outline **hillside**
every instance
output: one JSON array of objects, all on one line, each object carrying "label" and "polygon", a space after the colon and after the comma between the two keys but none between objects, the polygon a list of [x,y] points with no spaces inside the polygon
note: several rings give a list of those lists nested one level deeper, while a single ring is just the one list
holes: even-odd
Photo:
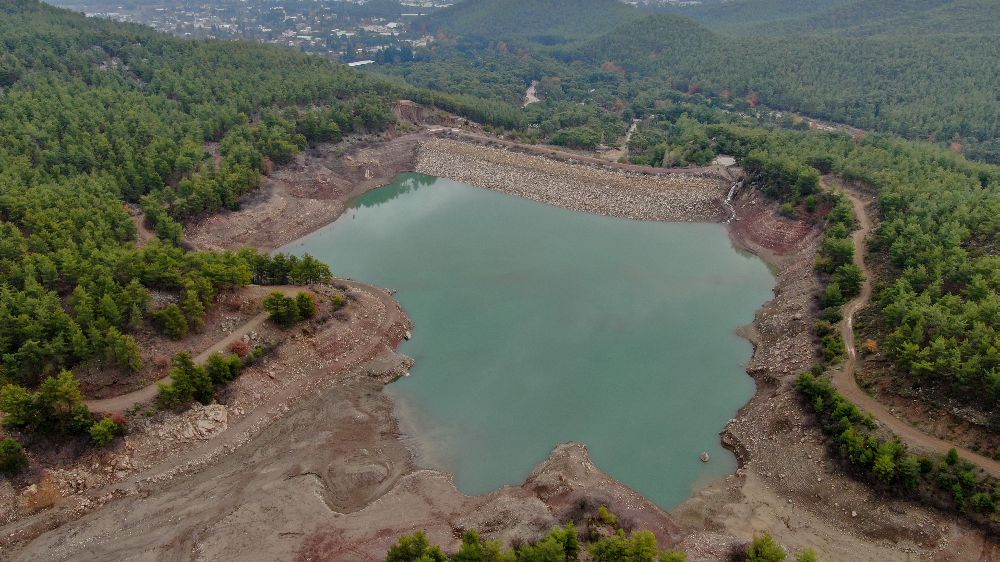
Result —
[{"label": "hillside", "polygon": [[711,95],[754,96],[762,103],[868,129],[895,132],[908,137],[937,140],[968,139],[986,143],[1000,135],[1000,107],[994,93],[1000,89],[1000,45],[981,36],[944,34],[935,36],[917,34],[850,37],[836,35],[732,37],[713,32],[691,20],[675,16],[658,16],[628,23],[579,47],[558,53],[566,62],[582,54],[598,65],[607,61],[647,77],[659,77],[681,90],[695,89]]},{"label": "hillside", "polygon": [[[8,48],[0,53],[0,351],[0,382],[34,387],[50,375],[82,365],[120,373],[125,380],[142,366],[134,332],[149,325],[177,337],[200,326],[219,292],[251,282],[261,264],[253,253],[193,253],[183,249],[183,223],[221,210],[239,208],[241,197],[257,188],[263,175],[312,143],[336,140],[346,133],[384,129],[392,120],[387,96],[392,90],[348,68],[282,49],[248,43],[180,40],[138,26],[93,19],[28,0],[0,4],[0,37]],[[126,204],[144,210],[145,224],[157,237],[139,248],[136,226]],[[170,296],[171,305],[153,304],[152,292]],[[208,150],[209,142],[219,143],[216,157]]]},{"label": "hillside", "polygon": [[640,11],[614,0],[466,0],[427,17],[424,23],[429,30],[487,39],[521,39],[543,44],[557,44],[607,33],[622,23],[642,16]]},{"label": "hillside", "polygon": [[697,4],[682,5],[668,4],[661,6],[659,10],[689,17],[713,27],[724,28],[736,27],[748,25],[753,26],[770,22],[776,22],[793,18],[802,18],[823,12],[839,5],[851,2],[851,0],[735,0],[733,1],[708,1]]},{"label": "hillside", "polygon": [[944,34],[995,36],[1000,33],[1000,19],[996,14],[998,5],[990,0],[857,0],[807,16],[791,18],[762,26],[755,32],[768,34],[829,33],[856,36],[883,34],[895,35]]}]

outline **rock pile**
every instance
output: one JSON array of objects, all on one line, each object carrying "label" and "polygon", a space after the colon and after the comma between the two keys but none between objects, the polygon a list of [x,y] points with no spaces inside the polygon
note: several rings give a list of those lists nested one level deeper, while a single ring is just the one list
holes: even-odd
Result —
[{"label": "rock pile", "polygon": [[683,222],[720,222],[726,218],[727,212],[723,204],[729,185],[714,177],[680,174],[654,176],[579,164],[572,164],[497,148],[445,139],[432,139],[422,144],[418,154],[416,171],[514,195],[564,208],[623,218]]}]

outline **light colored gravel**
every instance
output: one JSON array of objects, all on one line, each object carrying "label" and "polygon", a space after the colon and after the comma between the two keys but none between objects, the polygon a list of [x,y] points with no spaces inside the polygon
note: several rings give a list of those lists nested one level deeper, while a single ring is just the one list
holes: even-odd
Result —
[{"label": "light colored gravel", "polygon": [[721,222],[729,215],[723,203],[729,184],[720,178],[691,174],[649,175],[585,165],[567,163],[493,147],[445,139],[432,139],[423,143],[419,149],[415,171],[506,193],[565,208],[610,216],[635,219],[680,222]]}]

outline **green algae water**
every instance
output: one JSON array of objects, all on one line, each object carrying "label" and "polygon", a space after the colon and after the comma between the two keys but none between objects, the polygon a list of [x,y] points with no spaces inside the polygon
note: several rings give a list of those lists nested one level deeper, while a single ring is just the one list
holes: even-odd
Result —
[{"label": "green algae water", "polygon": [[[771,295],[772,277],[763,261],[733,249],[723,225],[641,222],[574,212],[446,180],[403,173],[391,184],[360,197],[337,222],[283,249],[297,254],[309,253],[329,263],[336,274],[392,289],[414,323],[413,338],[400,349],[417,361],[410,376],[388,386],[421,465],[450,471],[463,494],[479,494],[522,481],[561,442],[580,441],[588,446],[596,465],[668,510],[676,506],[697,486],[735,470],[735,459],[719,445],[719,432],[753,393],[753,383],[743,370],[751,354],[751,344],[734,334]],[[702,450],[712,455],[709,464],[698,460]]]}]

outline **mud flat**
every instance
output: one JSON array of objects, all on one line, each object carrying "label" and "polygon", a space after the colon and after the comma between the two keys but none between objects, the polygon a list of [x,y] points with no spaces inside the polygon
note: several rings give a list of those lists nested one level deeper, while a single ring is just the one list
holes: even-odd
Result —
[{"label": "mud flat", "polygon": [[728,216],[723,204],[729,185],[722,178],[705,175],[686,174],[652,175],[575,164],[494,147],[448,139],[429,139],[421,144],[418,150],[415,171],[570,209],[623,218],[678,222],[720,222]]}]

